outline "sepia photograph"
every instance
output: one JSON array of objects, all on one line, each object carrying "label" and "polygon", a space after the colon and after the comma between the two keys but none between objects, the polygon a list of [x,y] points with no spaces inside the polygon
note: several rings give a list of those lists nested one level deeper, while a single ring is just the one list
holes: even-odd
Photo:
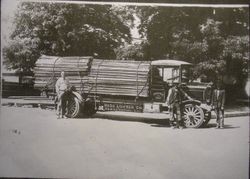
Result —
[{"label": "sepia photograph", "polygon": [[218,3],[178,3],[94,1],[18,0],[1,0],[1,24],[0,137],[0,178],[75,178],[100,179],[249,179],[249,107],[250,85],[249,58],[249,5],[245,3],[234,4]]}]

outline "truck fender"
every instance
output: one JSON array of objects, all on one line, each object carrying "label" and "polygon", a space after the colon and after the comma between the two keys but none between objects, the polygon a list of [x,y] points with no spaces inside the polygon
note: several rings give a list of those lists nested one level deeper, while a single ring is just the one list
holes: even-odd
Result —
[{"label": "truck fender", "polygon": [[191,104],[201,105],[201,102],[197,100],[192,100],[194,99],[190,100],[186,100],[182,101],[181,105],[182,103],[182,105]]},{"label": "truck fender", "polygon": [[206,112],[211,112],[211,106],[210,106],[206,104],[204,104],[197,100],[186,100],[182,102],[182,105],[190,104],[194,104],[198,105]]},{"label": "truck fender", "polygon": [[206,126],[209,122],[211,118],[211,106],[208,105],[200,102],[201,101],[193,100],[187,100],[182,102],[183,106],[187,104],[195,104],[199,106],[203,111],[204,115],[204,120],[201,126],[204,126],[202,127]]},{"label": "truck fender", "polygon": [[72,93],[78,100],[81,105],[84,101],[84,100],[81,94],[77,93],[79,92],[72,91]]}]

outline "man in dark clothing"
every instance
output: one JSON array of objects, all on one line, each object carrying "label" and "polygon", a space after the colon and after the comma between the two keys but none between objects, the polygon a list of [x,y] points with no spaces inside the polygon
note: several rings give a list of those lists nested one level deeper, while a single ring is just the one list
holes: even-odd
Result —
[{"label": "man in dark clothing", "polygon": [[212,99],[212,109],[215,110],[216,116],[217,121],[216,119],[217,124],[216,128],[223,128],[224,126],[224,111],[225,95],[225,91],[226,90],[222,89],[222,85],[221,82],[218,82],[216,88],[213,92]]},{"label": "man in dark clothing", "polygon": [[[171,87],[168,91],[168,95],[166,101],[167,104],[169,108],[170,120],[170,124],[171,128],[182,128],[184,127],[180,124],[182,120],[181,119],[181,105],[180,107],[181,101],[181,96],[179,91],[177,87],[178,86],[173,85],[173,83],[170,83],[169,86]],[[174,123],[176,123],[176,126],[174,126]]]}]

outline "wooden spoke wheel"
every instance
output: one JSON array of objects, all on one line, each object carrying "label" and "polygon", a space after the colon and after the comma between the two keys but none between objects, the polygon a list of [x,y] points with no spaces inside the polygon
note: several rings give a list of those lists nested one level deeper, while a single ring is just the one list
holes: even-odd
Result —
[{"label": "wooden spoke wheel", "polygon": [[68,106],[67,117],[72,118],[78,117],[80,114],[80,104],[78,100],[75,96],[71,95],[68,100]]},{"label": "wooden spoke wheel", "polygon": [[202,124],[204,120],[204,113],[202,109],[198,106],[194,104],[189,104],[185,105],[183,110],[182,113],[183,120],[185,127],[190,128],[199,128]]}]

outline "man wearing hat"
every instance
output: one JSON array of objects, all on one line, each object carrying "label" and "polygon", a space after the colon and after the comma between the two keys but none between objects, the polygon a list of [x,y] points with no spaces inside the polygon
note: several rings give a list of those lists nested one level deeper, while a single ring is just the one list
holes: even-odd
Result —
[{"label": "man wearing hat", "polygon": [[[174,82],[170,82],[169,84],[170,88],[168,91],[168,95],[166,101],[167,104],[169,108],[170,120],[170,124],[171,128],[183,128],[183,126],[181,124],[181,105],[180,107],[181,101],[181,96],[180,91],[179,91],[177,86],[172,83]],[[176,126],[175,124],[176,122]]]}]

